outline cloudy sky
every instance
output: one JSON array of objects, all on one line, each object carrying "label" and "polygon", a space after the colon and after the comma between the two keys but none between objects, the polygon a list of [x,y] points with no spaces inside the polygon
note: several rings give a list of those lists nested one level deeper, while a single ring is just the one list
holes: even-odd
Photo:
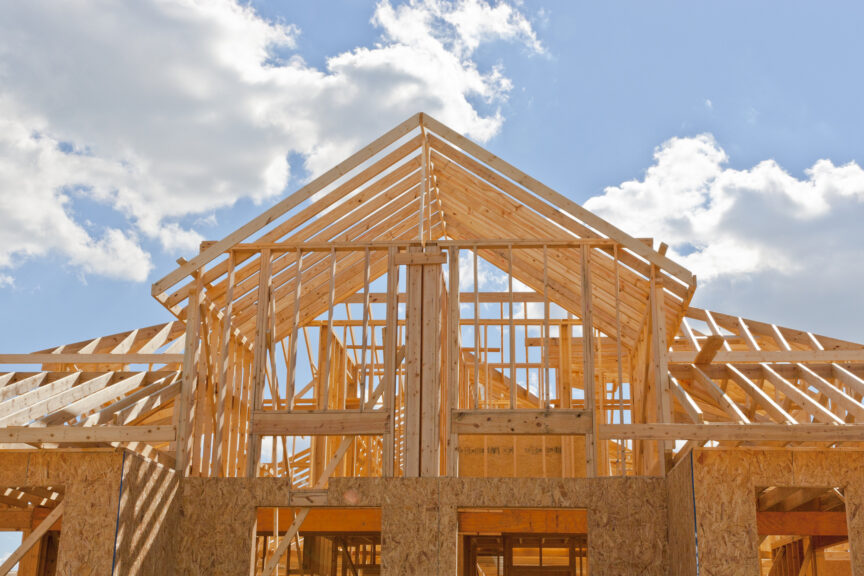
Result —
[{"label": "cloudy sky", "polygon": [[195,254],[199,240],[220,238],[370,140],[419,110],[429,113],[631,233],[668,242],[671,252],[700,277],[697,305],[862,341],[864,265],[864,116],[861,103],[864,7],[852,2],[630,3],[439,1],[248,2],[178,0],[31,2],[0,3],[0,318],[4,327],[0,349],[21,352],[167,320],[169,315],[150,296],[150,283],[173,268],[175,259]]}]

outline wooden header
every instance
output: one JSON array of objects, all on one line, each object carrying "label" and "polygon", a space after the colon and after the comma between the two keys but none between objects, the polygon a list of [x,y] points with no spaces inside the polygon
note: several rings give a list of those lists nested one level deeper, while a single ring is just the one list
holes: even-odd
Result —
[{"label": "wooden header", "polygon": [[254,414],[252,432],[257,435],[289,435],[293,436],[338,435],[382,435],[389,429],[390,417],[388,413],[380,411],[355,412],[351,411],[304,412],[264,411],[256,411]]},{"label": "wooden header", "polygon": [[550,434],[555,435],[583,435],[591,432],[592,422],[591,411],[561,409],[547,410],[530,410],[520,409],[514,410],[491,409],[487,410],[452,410],[452,424],[455,433],[469,435],[501,434],[512,435]]}]

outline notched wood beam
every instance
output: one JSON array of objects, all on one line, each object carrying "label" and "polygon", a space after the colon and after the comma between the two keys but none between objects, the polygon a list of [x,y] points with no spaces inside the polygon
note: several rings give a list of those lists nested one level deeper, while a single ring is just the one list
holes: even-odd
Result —
[{"label": "notched wood beam", "polygon": [[693,362],[698,365],[709,364],[719,351],[725,340],[724,336],[716,335],[710,335],[702,345]]}]

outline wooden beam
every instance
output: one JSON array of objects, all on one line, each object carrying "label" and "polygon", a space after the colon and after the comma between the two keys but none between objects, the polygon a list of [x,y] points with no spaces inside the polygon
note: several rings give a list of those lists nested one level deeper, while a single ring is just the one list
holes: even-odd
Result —
[{"label": "wooden beam", "polygon": [[813,536],[848,536],[846,512],[838,511],[799,511],[783,512],[757,511],[757,531],[760,536],[766,535]]},{"label": "wooden beam", "polygon": [[[396,371],[399,364],[397,360],[398,312],[398,299],[399,267],[394,263],[399,250],[395,247],[389,247],[388,254],[387,289],[386,312],[386,325],[384,331],[384,348],[383,398],[384,410],[393,415],[395,407]],[[382,477],[394,477],[395,454],[394,447],[395,434],[393,421],[385,433],[382,445],[383,449],[382,462]]]},{"label": "wooden beam", "polygon": [[586,509],[534,509],[504,508],[491,510],[458,510],[458,529],[460,533],[481,533],[485,534],[504,533],[566,534],[587,534],[588,521]]},{"label": "wooden beam", "polygon": [[[269,248],[274,254],[295,251],[301,248],[304,252],[363,251],[367,249],[374,251],[386,251],[391,247],[405,248],[413,246],[423,246],[424,242],[411,238],[395,240],[365,240],[357,241],[335,240],[297,240],[292,237],[278,242],[262,242],[238,243],[226,249],[226,253],[238,252],[253,253]],[[474,246],[482,249],[495,248],[506,248],[512,245],[515,248],[541,248],[545,245],[558,248],[577,248],[584,245],[601,248],[610,248],[617,244],[614,240],[602,238],[582,238],[574,237],[566,240],[550,236],[548,240],[540,238],[533,239],[511,238],[464,240],[457,239],[443,240],[427,240],[425,244],[445,249],[453,247],[472,250]],[[217,243],[214,241],[206,241],[201,243],[204,250]]]},{"label": "wooden beam", "polygon": [[749,418],[746,416],[737,403],[732,400],[724,390],[719,387],[702,369],[695,365],[691,365],[692,373],[694,382],[699,384],[701,388],[713,398],[733,420],[746,424],[750,422]]},{"label": "wooden beam", "polygon": [[734,366],[727,364],[727,370],[730,377],[734,381],[759,405],[771,416],[777,421],[784,422],[788,424],[796,424],[795,418],[791,415],[755,383]]},{"label": "wooden beam", "polygon": [[817,374],[807,366],[800,363],[796,365],[799,375],[812,386],[831,400],[834,407],[842,409],[855,418],[857,422],[861,423],[864,419],[864,406],[859,402],[850,396],[830,382]]},{"label": "wooden beam", "polygon": [[723,336],[713,334],[708,336],[707,340],[701,345],[701,348],[696,355],[694,361],[695,364],[707,364],[711,362],[725,342],[725,340]]},{"label": "wooden beam", "polygon": [[[420,475],[426,477],[440,476],[440,437],[439,433],[441,386],[440,370],[441,322],[440,305],[441,279],[441,262],[425,263],[416,270],[422,270],[421,286],[422,298],[422,329],[420,412]],[[430,246],[425,255],[446,259],[444,253],[435,253],[436,249]]]},{"label": "wooden beam", "polygon": [[831,489],[827,489],[824,487],[781,487],[775,486],[767,489],[760,493],[757,500],[757,509],[760,511],[770,511],[785,512],[797,510],[800,507],[820,497],[833,493]]},{"label": "wooden beam", "polygon": [[[582,310],[583,376],[584,405],[590,416],[591,428],[585,439],[586,475],[593,478],[597,473],[599,466],[597,450],[597,441],[596,428],[602,422],[600,418],[595,417],[597,408],[596,403],[594,341],[594,330],[592,292],[591,253],[590,247],[583,245],[581,249],[581,263]],[[548,361],[550,351],[547,332],[547,339],[544,349],[544,357]],[[571,329],[568,325],[565,330]]]},{"label": "wooden beam", "polygon": [[183,378],[181,384],[181,390],[175,407],[173,420],[177,430],[177,439],[175,445],[175,470],[182,476],[186,476],[189,472],[192,455],[195,412],[195,394],[198,384],[197,375],[198,358],[200,354],[200,317],[201,299],[203,287],[201,273],[196,273],[193,280],[194,284],[188,300],[185,336],[184,343]]},{"label": "wooden beam", "polygon": [[460,364],[461,356],[460,304],[459,291],[459,250],[455,246],[448,249],[449,257],[447,328],[447,366],[446,395],[447,399],[446,410],[446,475],[452,477],[458,476],[458,436],[454,431],[452,421],[452,411],[458,409]]},{"label": "wooden beam", "polygon": [[800,406],[817,421],[840,424],[845,422],[787,379],[783,377],[768,364],[761,364],[765,377],[775,388],[781,392],[788,398]]},{"label": "wooden beam", "polygon": [[[406,348],[404,400],[404,474],[407,478],[420,476],[421,440],[421,393],[422,371],[422,350],[423,268],[419,266],[407,266],[406,289],[407,293],[405,342]],[[416,253],[422,249],[418,246],[409,248]]]},{"label": "wooden beam", "polygon": [[[777,351],[759,350],[719,351],[713,358],[713,363],[764,363],[831,362],[864,362],[864,349],[858,350],[803,350]],[[674,351],[669,353],[669,364],[687,364],[696,363],[698,354],[692,351]]]},{"label": "wooden beam", "polygon": [[250,427],[248,437],[246,472],[246,478],[257,477],[261,456],[261,439],[254,434],[254,414],[262,409],[265,389],[267,355],[269,347],[268,336],[269,332],[270,300],[272,296],[272,259],[270,250],[263,250],[260,256],[260,265],[256,317],[255,337],[253,351],[251,386],[252,390],[252,411],[250,415]]},{"label": "wooden beam", "polygon": [[749,424],[707,423],[705,424],[624,424],[604,425],[600,427],[600,437],[606,439],[624,438],[650,440],[693,440],[697,441],[782,442],[864,442],[864,425],[802,424]]},{"label": "wooden beam", "polygon": [[0,354],[0,364],[141,364],[180,364],[183,360],[183,354],[149,354],[127,353],[120,354],[104,353],[93,354],[79,353],[34,353],[32,354]]},{"label": "wooden beam", "polygon": [[561,409],[543,410],[516,409],[518,410],[491,409],[487,410],[452,410],[452,418],[454,430],[457,434],[474,435],[498,434],[515,435],[549,434],[556,435],[581,435],[590,434],[592,429],[592,412],[587,410],[565,410]]},{"label": "wooden beam", "polygon": [[10,508],[0,510],[0,531],[29,531],[32,526],[34,515],[34,509],[24,508],[15,509]]},{"label": "wooden beam", "polygon": [[63,426],[29,427],[15,426],[0,428],[0,442],[9,443],[73,443],[140,442],[160,443],[174,441],[176,437],[175,426],[161,426]]},{"label": "wooden beam", "polygon": [[688,415],[692,422],[696,423],[700,423],[704,422],[704,414],[702,410],[675,378],[669,375],[670,382],[672,391],[682,407]]},{"label": "wooden beam", "polygon": [[445,253],[421,253],[410,252],[406,253],[397,254],[396,261],[396,265],[441,265],[446,263],[447,258]]},{"label": "wooden beam", "polygon": [[[663,282],[658,270],[654,269],[651,276],[649,301],[650,311],[651,343],[650,347],[651,353],[650,361],[656,397],[656,421],[663,423],[672,423],[672,395],[670,379],[668,368],[668,342],[666,330],[665,300]],[[665,475],[667,468],[671,467],[674,445],[660,441],[658,447],[660,454],[660,472]]]},{"label": "wooden beam", "polygon": [[345,435],[383,435],[390,425],[390,414],[382,411],[369,411],[363,412],[329,410],[325,412],[288,411],[255,411],[252,426],[252,433],[257,435],[278,436],[282,435],[301,436],[328,435],[336,436]]}]

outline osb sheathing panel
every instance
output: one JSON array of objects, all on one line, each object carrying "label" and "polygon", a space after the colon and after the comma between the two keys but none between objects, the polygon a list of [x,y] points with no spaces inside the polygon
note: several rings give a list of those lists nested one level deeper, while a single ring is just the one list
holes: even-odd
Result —
[{"label": "osb sheathing panel", "polygon": [[654,575],[665,575],[667,566],[666,554],[667,520],[666,483],[663,478],[626,478],[606,477],[592,479],[590,483],[591,501],[588,511],[588,555],[591,572],[594,576],[615,576],[627,574]]},{"label": "osb sheathing panel", "polygon": [[667,474],[668,530],[669,572],[670,576],[696,576],[696,560],[694,518],[694,503],[692,469],[692,452],[690,452]]},{"label": "osb sheathing panel", "polygon": [[555,479],[476,479],[472,478],[360,479],[331,479],[327,505],[382,506],[382,573],[386,575],[455,574],[457,558],[457,512],[459,508],[476,507],[587,508],[589,527],[588,546],[592,575],[666,574],[666,495],[664,479],[641,478]]},{"label": "osb sheathing panel", "polygon": [[755,450],[751,451],[699,450],[694,454],[694,473],[700,573],[707,575],[759,575],[758,538],[756,523],[756,487],[778,486],[791,487],[823,487],[836,486],[845,489],[848,528],[851,552],[850,556],[853,572],[856,576],[864,576],[864,453],[848,451],[801,451]]},{"label": "osb sheathing panel", "polygon": [[256,517],[256,504],[251,482],[247,479],[221,478],[185,478],[181,484],[182,496],[178,539],[177,572],[182,575],[230,575],[245,574],[249,572],[251,561],[253,531]]},{"label": "osb sheathing panel", "polygon": [[438,479],[408,478],[391,479],[383,495],[382,516],[382,574],[387,575],[416,575],[454,573],[455,563],[450,570],[440,565],[449,561],[441,556],[440,546],[442,536],[449,537],[447,534],[443,534],[439,522],[439,504],[440,493]]},{"label": "osb sheathing panel", "polygon": [[246,574],[250,569],[256,511],[257,507],[289,507],[297,505],[291,500],[290,481],[285,478],[184,478],[181,483],[180,521],[177,531],[177,575],[227,575]]},{"label": "osb sheathing panel", "polygon": [[0,454],[0,485],[65,486],[65,504],[59,549],[57,574],[65,576],[111,575],[119,493],[123,457],[121,452],[33,452],[34,453]]},{"label": "osb sheathing panel", "polygon": [[164,575],[174,575],[176,529],[179,518],[179,482],[176,472],[132,453],[127,453],[123,469],[123,479],[116,542],[116,559],[115,574],[127,576],[159,574]]}]

